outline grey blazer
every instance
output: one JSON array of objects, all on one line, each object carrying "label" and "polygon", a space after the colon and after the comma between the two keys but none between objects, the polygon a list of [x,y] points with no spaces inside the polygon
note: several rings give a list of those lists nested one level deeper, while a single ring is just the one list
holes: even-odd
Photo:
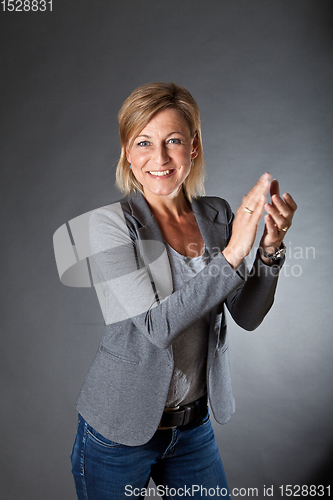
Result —
[{"label": "grey blazer", "polygon": [[164,408],[173,371],[172,341],[202,315],[210,314],[207,366],[207,385],[210,404],[215,419],[222,424],[228,421],[235,409],[230,377],[228,346],[224,305],[228,308],[234,320],[244,329],[253,330],[259,325],[272,305],[279,272],[282,262],[272,267],[265,266],[257,255],[250,274],[244,264],[236,273],[221,254],[230,237],[233,215],[226,201],[213,197],[202,197],[193,201],[192,208],[211,259],[208,265],[181,289],[173,293],[171,270],[161,231],[144,198],[140,193],[132,193],[121,201],[93,211],[90,217],[90,242],[92,257],[91,264],[94,281],[104,295],[106,325],[100,346],[90,368],[77,401],[77,408],[88,423],[109,440],[126,445],[140,445],[146,443],[156,431]]}]

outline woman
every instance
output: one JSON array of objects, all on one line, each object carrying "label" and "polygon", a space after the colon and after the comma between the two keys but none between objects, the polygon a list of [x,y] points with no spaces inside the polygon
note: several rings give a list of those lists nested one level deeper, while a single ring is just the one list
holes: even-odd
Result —
[{"label": "woman", "polygon": [[[180,498],[184,496],[217,498],[229,496],[227,483],[207,411],[207,397],[216,420],[224,424],[234,412],[234,400],[231,387],[224,305],[228,308],[235,321],[245,329],[252,330],[258,326],[272,305],[279,272],[284,259],[283,238],[291,224],[296,205],[289,193],[280,198],[277,180],[270,182],[270,174],[264,174],[244,198],[234,218],[227,202],[219,198],[198,196],[202,192],[204,169],[199,113],[196,103],[187,90],[174,84],[156,83],[143,86],[134,91],[124,103],[119,114],[121,154],[117,169],[117,183],[126,196],[121,201],[94,211],[90,219],[90,242],[93,258],[91,264],[95,282],[103,288],[106,325],[100,348],[92,364],[78,399],[79,423],[72,455],[73,472],[79,499],[115,500],[129,496],[143,498],[151,476],[158,486],[159,497]],[[265,208],[268,213],[265,217],[265,229],[252,270],[248,275],[244,262],[255,241],[257,225]],[[265,194],[270,187],[272,202],[266,203]]]}]

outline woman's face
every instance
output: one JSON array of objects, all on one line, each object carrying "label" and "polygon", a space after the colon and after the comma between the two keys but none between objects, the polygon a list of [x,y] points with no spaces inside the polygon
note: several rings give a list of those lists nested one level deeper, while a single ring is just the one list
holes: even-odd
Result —
[{"label": "woman's face", "polygon": [[143,187],[144,194],[148,201],[153,202],[158,197],[174,198],[179,194],[182,184],[190,172],[192,159],[198,155],[198,145],[197,136],[191,137],[189,127],[186,121],[176,109],[170,108],[157,112],[135,139],[132,146],[126,149],[126,156],[132,167],[133,174]]}]

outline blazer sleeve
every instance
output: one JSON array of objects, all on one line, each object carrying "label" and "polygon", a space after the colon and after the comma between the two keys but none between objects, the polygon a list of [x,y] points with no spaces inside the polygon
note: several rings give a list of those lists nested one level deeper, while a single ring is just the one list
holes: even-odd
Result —
[{"label": "blazer sleeve", "polygon": [[[105,316],[107,324],[130,320],[155,346],[166,349],[181,333],[198,319],[208,313],[217,305],[223,302],[235,291],[234,302],[238,301],[238,290],[245,281],[229,264],[221,253],[212,259],[208,265],[182,288],[159,300],[150,273],[150,263],[146,258],[149,253],[158,254],[166,249],[162,242],[141,242],[133,237],[120,210],[116,210],[112,205],[94,211],[90,218],[90,243],[95,276],[94,280],[100,283],[104,293],[107,310]],[[154,248],[147,248],[148,244]]]},{"label": "blazer sleeve", "polygon": [[[251,331],[258,327],[272,306],[274,301],[276,287],[280,270],[285,260],[284,256],[272,266],[268,266],[261,260],[259,252],[257,252],[251,271],[247,267],[245,259],[236,271],[245,279],[240,286],[228,295],[225,303],[231,315],[237,324],[246,330]],[[219,221],[225,225],[226,230],[225,247],[231,237],[234,215],[228,202],[220,198],[215,197],[203,198],[218,210],[219,216]]]},{"label": "blazer sleeve", "polygon": [[256,329],[261,323],[273,304],[279,273],[285,259],[284,257],[275,264],[271,266],[265,265],[260,257],[259,252],[257,252],[253,266],[250,273],[245,266],[245,279],[244,283],[230,294],[225,301],[228,309],[236,323],[244,329],[250,331]]}]

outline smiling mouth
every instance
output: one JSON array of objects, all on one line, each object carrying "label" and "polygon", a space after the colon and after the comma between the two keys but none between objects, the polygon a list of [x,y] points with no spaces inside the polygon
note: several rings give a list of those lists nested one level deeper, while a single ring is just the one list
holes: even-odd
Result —
[{"label": "smiling mouth", "polygon": [[168,175],[173,172],[173,169],[169,170],[159,171],[149,171],[148,173],[155,176],[160,177],[162,177]]}]

